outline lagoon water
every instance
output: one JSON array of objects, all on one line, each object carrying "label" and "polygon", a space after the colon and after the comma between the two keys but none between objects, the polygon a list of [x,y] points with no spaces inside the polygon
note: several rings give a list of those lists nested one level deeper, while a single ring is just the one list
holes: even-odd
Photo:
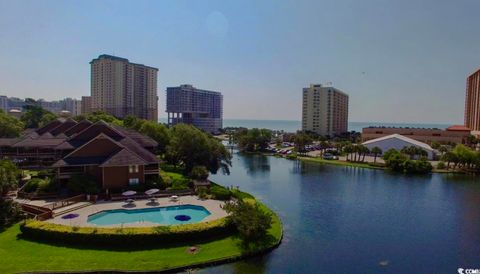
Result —
[{"label": "lagoon water", "polygon": [[240,262],[200,270],[199,273],[457,273],[458,268],[480,268],[480,184],[471,177],[436,174],[425,176],[407,176],[391,174],[385,171],[307,163],[269,156],[233,154],[233,167],[229,176],[220,174],[212,176],[212,180],[226,186],[233,185],[253,194],[279,214],[284,226],[284,239],[279,248],[266,255]]}]

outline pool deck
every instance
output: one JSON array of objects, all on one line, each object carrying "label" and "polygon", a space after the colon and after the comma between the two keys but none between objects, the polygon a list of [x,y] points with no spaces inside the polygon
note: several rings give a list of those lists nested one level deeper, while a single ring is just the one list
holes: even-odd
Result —
[{"label": "pool deck", "polygon": [[66,213],[67,214],[79,214],[79,217],[72,219],[62,219],[63,214],[45,221],[52,223],[72,226],[85,227],[144,227],[161,226],[157,223],[147,222],[140,222],[110,225],[96,225],[87,222],[88,216],[105,210],[122,209],[130,210],[139,209],[161,207],[184,205],[195,205],[202,206],[210,212],[211,214],[200,222],[206,222],[225,217],[228,215],[221,207],[224,203],[223,201],[213,200],[208,199],[204,200],[199,199],[198,196],[180,196],[176,202],[170,200],[170,198],[157,198],[157,204],[151,204],[149,200],[145,199],[135,201],[135,206],[126,206],[125,201],[100,201],[95,204]]}]

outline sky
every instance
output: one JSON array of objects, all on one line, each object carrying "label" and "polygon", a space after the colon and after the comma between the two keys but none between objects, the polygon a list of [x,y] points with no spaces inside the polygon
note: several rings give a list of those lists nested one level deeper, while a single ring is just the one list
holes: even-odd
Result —
[{"label": "sky", "polygon": [[301,89],[312,83],[324,84],[329,82],[350,95],[349,121],[424,123],[463,123],[466,77],[480,68],[480,0],[381,0],[283,1],[279,0],[197,1],[168,0],[156,1],[85,1],[21,1],[0,0],[0,95],[40,98],[51,100],[68,97],[79,98],[90,93],[90,61],[101,54],[111,54],[127,58],[132,62],[158,67],[159,117],[165,117],[165,87],[191,84],[202,89],[221,91],[224,97],[224,118],[301,120]]}]

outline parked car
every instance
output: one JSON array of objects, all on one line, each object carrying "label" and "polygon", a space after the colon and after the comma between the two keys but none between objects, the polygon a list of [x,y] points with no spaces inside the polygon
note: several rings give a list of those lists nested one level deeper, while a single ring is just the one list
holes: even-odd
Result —
[{"label": "parked car", "polygon": [[338,156],[333,155],[329,153],[325,153],[323,156],[323,159],[328,160],[338,160]]}]

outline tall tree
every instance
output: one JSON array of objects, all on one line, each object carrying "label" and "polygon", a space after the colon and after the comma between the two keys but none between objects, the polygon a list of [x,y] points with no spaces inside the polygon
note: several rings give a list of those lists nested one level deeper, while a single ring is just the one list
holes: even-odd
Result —
[{"label": "tall tree", "polygon": [[36,104],[32,103],[25,105],[24,108],[25,112],[24,113],[21,117],[21,121],[25,124],[25,127],[30,128],[37,128],[42,126],[56,119],[56,115],[49,111],[44,109],[40,106]]},{"label": "tall tree", "polygon": [[7,114],[2,110],[0,108],[0,138],[9,138],[18,137],[23,130],[24,128],[24,124],[19,120],[18,119]]},{"label": "tall tree", "polygon": [[375,154],[374,155],[374,163],[376,163],[377,156],[382,154],[382,149],[376,146],[371,149],[371,153]]},{"label": "tall tree", "polygon": [[123,119],[123,126],[127,128],[133,129],[138,131],[147,120],[137,118],[136,116],[130,115]]},{"label": "tall tree", "polygon": [[137,121],[136,125],[141,124],[140,128],[137,130],[141,133],[148,136],[153,139],[158,143],[158,147],[157,148],[159,153],[164,153],[166,152],[166,148],[168,145],[170,141],[170,133],[168,129],[165,125],[152,121],[140,120],[141,122]]},{"label": "tall tree", "polygon": [[0,160],[0,197],[1,197],[3,193],[4,193],[10,189],[17,187],[19,172],[19,171],[15,165],[9,160]]},{"label": "tall tree", "polygon": [[359,152],[362,156],[362,160],[360,161],[364,162],[365,160],[365,156],[371,151],[368,149],[369,148],[363,145],[359,145]]},{"label": "tall tree", "polygon": [[113,116],[101,111],[96,111],[98,112],[94,112],[87,115],[86,116],[85,118],[94,123],[99,121],[102,120],[105,122],[116,125],[123,126],[123,124],[122,120],[119,119],[114,116]]},{"label": "tall tree", "polygon": [[300,153],[305,153],[306,151],[306,146],[311,144],[313,140],[312,139],[308,134],[302,133],[297,133],[295,137],[294,138],[295,149]]},{"label": "tall tree", "polygon": [[166,160],[173,164],[180,164],[184,166],[186,175],[190,173],[194,166],[205,166],[210,172],[214,174],[221,168],[224,173],[229,173],[229,168],[231,165],[231,155],[222,143],[213,137],[192,126],[184,124],[179,124],[172,127],[170,131],[171,138],[168,146],[167,147]]},{"label": "tall tree", "polygon": [[254,128],[252,129],[241,129],[237,131],[234,138],[239,146],[240,150],[252,152],[257,151],[262,151],[266,149],[268,145],[272,138],[272,132],[267,129],[262,129]]},{"label": "tall tree", "polygon": [[[346,154],[346,160],[349,161],[349,157],[354,151],[353,145],[351,144],[347,144],[343,149],[343,150]],[[352,160],[351,157],[350,160]]]}]

